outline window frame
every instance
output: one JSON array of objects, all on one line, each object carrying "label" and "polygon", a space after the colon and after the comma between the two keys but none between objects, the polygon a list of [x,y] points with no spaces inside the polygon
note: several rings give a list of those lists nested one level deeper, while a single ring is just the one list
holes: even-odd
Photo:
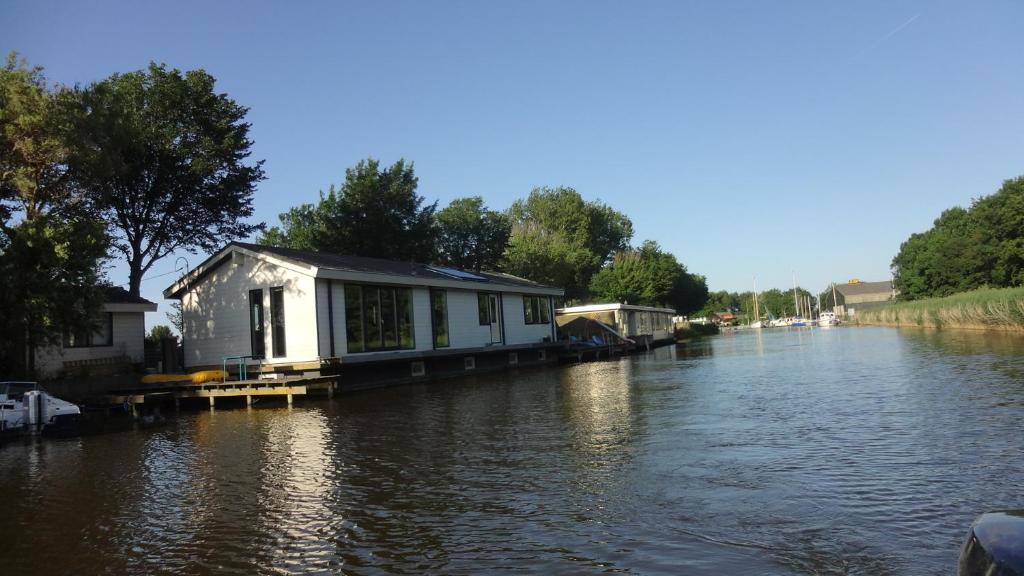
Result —
[{"label": "window frame", "polygon": [[[446,289],[430,288],[430,306],[431,316],[432,344],[434,349],[447,348],[451,347],[451,336],[448,316],[447,293]],[[435,297],[440,296],[443,307],[442,311],[444,332],[445,344],[439,344],[439,322],[438,322]]]},{"label": "window frame", "polygon": [[[345,340],[347,353],[361,353],[366,351],[365,342],[365,329],[363,307],[363,293],[360,285],[345,283],[342,291],[344,300],[345,320]],[[353,351],[353,340],[350,333],[352,327],[356,327],[351,325],[353,312],[357,312],[359,316],[357,321],[358,327],[358,349]],[[358,302],[352,302],[354,295],[358,295]]]},{"label": "window frame", "polygon": [[489,292],[477,292],[478,306],[478,320],[480,326],[490,326],[493,322],[493,320],[490,316]]},{"label": "window frame", "polygon": [[[279,358],[287,356],[284,291],[283,286],[269,287],[270,305],[270,321],[271,349],[272,357]],[[280,297],[279,306],[276,302],[275,297]],[[280,339],[279,337],[278,330],[280,330]]]},{"label": "window frame", "polygon": [[[404,286],[346,283],[344,288],[346,312],[346,351],[350,354],[389,351],[416,350],[414,302],[413,288]],[[350,305],[349,290],[359,289],[360,307],[361,350],[353,351],[349,345],[348,312]],[[384,323],[384,312],[385,304],[382,299],[386,294],[390,294],[390,317],[395,345],[385,345],[385,338],[388,328]],[[405,300],[408,304],[408,315],[398,309],[399,299],[398,292],[404,292],[406,296]],[[408,328],[409,342],[407,346],[402,343],[402,325],[407,322]],[[371,327],[376,333],[377,338],[373,341],[369,338]],[[368,304],[370,294],[374,295],[373,304]]]},{"label": "window frame", "polygon": [[551,323],[551,318],[550,301],[548,297],[536,295],[523,295],[524,314],[523,315],[525,325],[546,325]]},{"label": "window frame", "polygon": [[[266,337],[265,333],[266,313],[263,298],[263,288],[251,289],[248,292],[248,298],[247,315],[249,319],[250,331],[250,356],[254,359],[266,359]],[[254,308],[254,304],[258,305],[259,314],[258,323],[253,316]],[[260,355],[256,350],[257,336],[259,336],[260,348]],[[253,298],[258,293],[258,300]]]},{"label": "window frame", "polygon": [[[62,348],[71,349],[113,347],[113,312],[101,312],[100,326],[105,326],[106,330],[106,335],[105,342],[101,343],[95,343],[95,338],[97,334],[96,330],[91,329],[87,332],[83,334],[72,334],[66,331],[62,334],[61,343]],[[83,336],[81,344],[77,343],[77,336]]]}]

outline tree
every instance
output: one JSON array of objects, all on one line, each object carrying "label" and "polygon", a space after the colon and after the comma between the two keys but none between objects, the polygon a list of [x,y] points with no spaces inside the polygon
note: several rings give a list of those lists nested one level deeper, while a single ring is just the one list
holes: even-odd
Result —
[{"label": "tree", "polygon": [[95,204],[109,219],[115,236],[114,247],[129,263],[129,293],[138,296],[142,278],[155,262],[177,250],[211,252],[227,241],[245,237],[262,227],[244,221],[253,214],[252,201],[256,184],[264,178],[262,161],[246,162],[251,153],[250,124],[244,121],[247,111],[226,95],[214,92],[215,79],[202,69],[185,72],[152,63],[146,70],[114,75],[79,92],[82,115],[76,127],[76,145],[72,159],[77,178],[87,187]]},{"label": "tree", "polygon": [[487,209],[482,198],[478,196],[455,199],[444,209],[437,213],[438,234],[437,243],[438,256],[442,263],[459,268],[473,270],[492,270],[497,268],[504,252],[511,232],[511,224],[506,214]]},{"label": "tree", "polygon": [[412,164],[401,160],[383,170],[378,160],[372,159],[360,161],[354,168],[346,169],[345,181],[340,190],[330,189],[316,205],[304,204],[280,215],[281,226],[272,228],[259,239],[259,243],[295,248],[388,259],[431,262],[435,254],[435,219],[436,203],[425,206],[425,199],[416,193],[418,182]]},{"label": "tree", "polygon": [[164,325],[157,325],[152,327],[149,333],[146,337],[147,340],[153,343],[158,343],[167,338],[173,338],[175,337],[170,326]]},{"label": "tree", "polygon": [[978,244],[984,247],[983,252],[987,269],[987,282],[994,286],[1017,286],[1024,285],[1024,176],[1004,181],[1002,187],[994,194],[974,201],[970,211],[976,233],[975,238]]},{"label": "tree", "polygon": [[57,342],[63,331],[78,332],[92,328],[103,294],[97,285],[102,277],[101,265],[108,246],[103,224],[94,217],[70,175],[66,106],[70,92],[64,88],[48,85],[40,68],[29,66],[12,53],[0,73],[0,277],[4,278],[0,292],[0,375],[31,378],[34,374],[36,348]]},{"label": "tree", "polygon": [[[736,314],[744,318],[744,322],[754,322],[753,292],[748,291],[740,293],[724,291],[718,291],[710,294],[706,304],[696,315],[705,317],[722,312],[728,312]],[[762,317],[770,315],[776,317],[794,316],[796,312],[794,297],[792,289],[780,289],[774,288],[758,292],[759,310]],[[797,296],[803,308],[805,299],[813,297],[809,291],[798,287]]]},{"label": "tree", "polygon": [[1003,287],[1024,285],[1024,176],[1004,181],[1002,187],[994,194],[976,199],[969,208],[956,207],[945,210],[935,221],[929,230],[911,235],[901,246],[892,263],[892,270],[900,298],[906,300],[945,296],[986,286]]},{"label": "tree", "polygon": [[567,301],[585,298],[592,277],[609,259],[615,252],[626,249],[633,233],[632,224],[628,217],[599,202],[585,201],[578,192],[571,188],[535,188],[526,199],[516,201],[508,211],[512,224],[512,233],[502,264],[508,272],[536,281],[563,287]]},{"label": "tree", "polygon": [[626,303],[654,306],[670,306],[684,314],[700,309],[708,298],[706,285],[702,277],[695,277],[687,272],[686,268],[671,254],[662,251],[656,242],[646,241],[638,248],[618,252],[609,265],[603,268],[593,276],[590,287],[591,294],[602,299]]},{"label": "tree", "polygon": [[672,303],[678,314],[683,315],[689,315],[701,309],[710,297],[705,276],[687,272],[679,278],[673,289]]},{"label": "tree", "polygon": [[732,293],[723,290],[709,293],[708,297],[704,305],[695,315],[699,317],[708,317],[723,312],[727,312],[736,313],[740,312],[740,298],[738,294]]},{"label": "tree", "polygon": [[183,322],[182,305],[180,300],[172,302],[169,306],[170,310],[165,313],[166,317],[171,323],[178,333],[183,335]]},{"label": "tree", "polygon": [[943,296],[980,287],[990,282],[990,272],[993,268],[991,246],[987,247],[983,232],[971,212],[958,206],[944,211],[934,223],[933,228],[923,233],[914,234],[901,245],[900,251],[894,258],[892,264],[894,276],[902,298],[908,300],[937,296]]}]

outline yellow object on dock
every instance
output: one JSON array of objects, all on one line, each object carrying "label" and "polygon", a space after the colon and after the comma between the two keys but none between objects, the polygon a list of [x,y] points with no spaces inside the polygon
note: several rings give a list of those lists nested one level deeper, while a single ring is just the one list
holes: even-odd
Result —
[{"label": "yellow object on dock", "polygon": [[184,382],[189,382],[193,384],[201,384],[211,382],[222,382],[225,378],[225,373],[221,370],[205,370],[187,374],[150,374],[143,377],[141,383],[161,383]]}]

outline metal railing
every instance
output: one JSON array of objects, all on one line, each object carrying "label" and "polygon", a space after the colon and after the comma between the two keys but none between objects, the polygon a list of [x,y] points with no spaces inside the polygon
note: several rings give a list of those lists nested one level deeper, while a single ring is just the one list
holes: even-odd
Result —
[{"label": "metal railing", "polygon": [[244,355],[240,356],[229,356],[223,357],[222,369],[223,375],[222,383],[226,383],[228,378],[228,369],[227,371],[228,361],[238,360],[238,380],[243,381],[248,379],[248,364],[247,360],[256,360],[257,375],[262,372],[262,357],[258,357],[250,355]]}]

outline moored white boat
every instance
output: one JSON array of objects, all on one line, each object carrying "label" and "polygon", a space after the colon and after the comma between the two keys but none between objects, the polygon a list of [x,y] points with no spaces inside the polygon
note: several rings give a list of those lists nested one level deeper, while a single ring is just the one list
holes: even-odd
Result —
[{"label": "moored white boat", "polygon": [[829,327],[837,325],[838,321],[834,313],[835,312],[823,312],[819,315],[818,322],[819,326],[824,327]]},{"label": "moored white boat", "polygon": [[39,387],[35,382],[10,381],[0,383],[0,432],[7,434],[45,432],[73,429],[78,423],[82,411],[77,405],[57,398]]}]

